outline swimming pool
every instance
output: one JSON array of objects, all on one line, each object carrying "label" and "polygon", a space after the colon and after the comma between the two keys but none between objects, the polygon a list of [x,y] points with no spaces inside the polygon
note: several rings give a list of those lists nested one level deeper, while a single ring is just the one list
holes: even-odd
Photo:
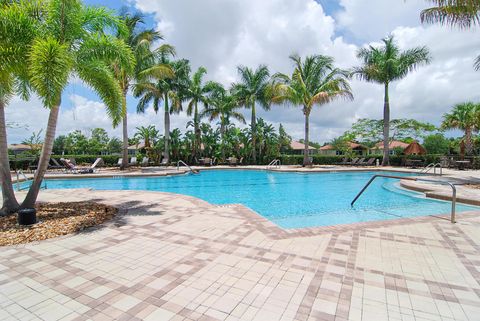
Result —
[{"label": "swimming pool", "polygon": [[[362,196],[352,209],[350,202],[371,177],[379,172],[298,173],[288,172],[277,172],[254,170],[206,170],[197,175],[187,175],[160,177],[135,177],[54,179],[46,181],[48,188],[91,188],[99,190],[144,190],[169,192],[190,195],[216,205],[238,203],[243,204],[283,228],[297,228],[317,226],[324,226],[410,217],[450,213],[451,203],[424,198],[423,194],[404,190],[397,186],[398,180],[378,178]],[[457,205],[457,211],[478,210],[475,206]],[[410,176],[415,174],[380,172],[384,174],[393,174],[399,176]]]}]

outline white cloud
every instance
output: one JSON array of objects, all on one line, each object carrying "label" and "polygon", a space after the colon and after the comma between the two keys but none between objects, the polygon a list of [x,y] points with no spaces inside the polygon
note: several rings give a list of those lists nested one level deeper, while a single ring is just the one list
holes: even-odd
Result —
[{"label": "white cloud", "polygon": [[[451,28],[436,26],[420,26],[419,13],[428,4],[422,1],[348,0],[339,0],[343,10],[333,17],[326,14],[320,4],[313,0],[203,0],[131,0],[139,9],[154,14],[158,27],[164,34],[167,42],[176,46],[179,57],[190,59],[194,69],[203,64],[208,70],[208,78],[229,84],[237,79],[236,66],[240,64],[255,67],[260,64],[267,64],[272,72],[291,72],[292,65],[288,58],[291,53],[296,52],[303,56],[314,53],[332,55],[339,66],[347,68],[358,64],[355,54],[359,44],[363,45],[378,41],[389,33],[393,33],[402,49],[426,45],[430,49],[433,59],[431,64],[409,74],[406,78],[391,85],[391,96],[392,117],[407,117],[438,124],[443,113],[447,111],[456,103],[468,100],[479,101],[480,73],[474,71],[472,66],[474,57],[480,53],[480,38],[477,31],[459,31]],[[383,89],[381,85],[352,80],[352,87],[356,99],[352,102],[338,101],[314,110],[311,117],[311,140],[326,141],[340,134],[349,127],[354,120],[363,117],[381,118],[383,105]],[[85,130],[95,127],[103,127],[113,134],[120,136],[120,129],[112,129],[100,103],[76,97],[73,101],[74,111],[65,110],[61,112],[59,132],[63,133],[77,128]],[[303,138],[303,116],[299,108],[276,106],[269,112],[259,111],[258,115],[275,124],[282,122],[290,133],[296,138]],[[29,122],[32,128],[46,125],[46,113],[36,100],[28,103],[13,102],[7,116],[8,120]],[[163,129],[163,114],[156,115],[149,108],[145,115],[129,114],[130,132],[138,125],[156,124],[158,129]],[[183,115],[172,115],[172,126],[184,130],[188,117]],[[10,131],[11,140],[22,138],[27,135],[19,129]]]},{"label": "white cloud", "polygon": [[[111,136],[122,137],[121,126],[113,129],[112,124],[106,113],[104,104],[78,95],[72,95],[69,102],[64,103],[60,110],[57,129],[56,131],[57,135],[64,135],[74,130],[80,130],[87,135],[94,128],[104,128]],[[42,107],[40,100],[35,97],[28,102],[21,101],[20,99],[16,98],[10,103],[6,113],[7,121],[21,125],[21,128],[8,128],[8,139],[9,143],[17,143],[30,136],[32,132],[41,130],[46,128],[48,117],[48,110]],[[134,135],[136,127],[143,126],[154,125],[163,132],[163,113],[156,114],[150,107],[144,114],[129,113],[128,117],[129,131],[129,135]],[[172,128],[177,127],[183,129],[188,119],[184,113],[179,115],[172,115],[171,120]]]}]

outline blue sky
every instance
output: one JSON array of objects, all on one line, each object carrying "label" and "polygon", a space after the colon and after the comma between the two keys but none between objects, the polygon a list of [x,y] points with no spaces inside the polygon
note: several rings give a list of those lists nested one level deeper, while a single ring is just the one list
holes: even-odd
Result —
[{"label": "blue sky", "polygon": [[[80,84],[70,84],[66,89],[63,98],[64,103],[62,107],[67,109],[74,108],[73,102],[68,98],[72,95],[78,95],[95,100],[99,100],[98,96],[90,89]],[[135,10],[135,8],[130,1],[122,0],[118,1],[112,0],[85,0],[86,5],[101,6],[105,6],[115,10],[119,10],[125,7]],[[336,14],[341,7],[338,1],[330,0],[314,0],[321,4],[326,14],[332,16]],[[156,24],[155,19],[153,14],[145,14],[146,28],[155,28]],[[128,96],[128,108],[131,113],[135,112],[137,100],[131,96]],[[336,35],[346,36],[346,33],[336,30]]]},{"label": "blue sky", "polygon": [[[116,10],[130,3],[146,14],[148,26],[158,28],[164,34],[166,42],[175,46],[179,58],[189,59],[193,69],[203,66],[208,69],[207,79],[221,82],[227,86],[237,80],[236,66],[246,65],[254,68],[260,64],[267,64],[272,72],[291,72],[293,66],[287,56],[295,52],[300,55],[323,54],[333,56],[338,67],[350,68],[359,64],[356,54],[359,47],[376,43],[391,33],[402,50],[418,46],[428,46],[432,55],[432,62],[427,66],[423,66],[403,79],[392,83],[390,90],[392,118],[412,118],[438,125],[444,113],[449,111],[456,103],[467,101],[480,101],[480,73],[473,70],[473,61],[480,52],[480,39],[477,29],[466,31],[432,25],[421,25],[419,17],[420,11],[428,5],[427,1],[381,0],[216,0],[85,0],[86,4],[107,6]],[[311,116],[311,141],[327,142],[341,134],[360,118],[382,118],[383,89],[380,85],[353,80],[351,84],[355,98],[352,102],[337,101],[314,109]],[[94,127],[104,127],[110,135],[121,136],[120,129],[113,129],[99,98],[80,83],[69,84],[64,94],[57,134],[67,134],[75,128],[88,133]],[[9,129],[9,142],[18,142],[45,127],[48,113],[35,98],[27,103],[15,98],[7,112],[7,121],[30,125],[28,129]],[[295,139],[303,138],[303,116],[300,109],[290,106],[274,106],[270,112],[259,110],[257,115],[277,127],[281,122]],[[133,135],[137,126],[154,125],[163,132],[163,114],[156,115],[149,107],[145,114],[136,114],[136,100],[129,95],[128,102],[129,135]],[[185,113],[171,116],[173,128],[184,130],[189,118]],[[248,119],[248,111],[243,111]]]}]

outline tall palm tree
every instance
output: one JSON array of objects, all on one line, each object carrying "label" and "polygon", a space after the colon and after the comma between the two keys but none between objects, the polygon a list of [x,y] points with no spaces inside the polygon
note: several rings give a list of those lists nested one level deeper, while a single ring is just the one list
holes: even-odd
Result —
[{"label": "tall palm tree", "polygon": [[464,131],[465,147],[467,155],[473,155],[473,149],[472,134],[480,129],[480,105],[469,102],[459,104],[455,105],[452,111],[443,115],[443,121],[441,127],[444,129],[459,129]]},{"label": "tall palm tree", "polygon": [[389,86],[391,82],[405,78],[408,73],[414,70],[419,66],[424,64],[428,64],[430,60],[429,50],[425,47],[418,47],[404,51],[400,51],[399,47],[395,42],[393,36],[383,39],[383,46],[379,47],[370,46],[367,48],[362,48],[358,50],[357,57],[362,60],[363,65],[353,69],[353,74],[357,76],[359,79],[384,85],[383,133],[384,139],[383,138],[384,152],[382,164],[384,166],[389,165],[389,149],[390,117]]},{"label": "tall palm tree", "polygon": [[[465,30],[480,24],[480,1],[476,0],[428,0],[436,6],[429,8],[422,11],[420,16],[422,23],[438,23],[445,25],[455,26]],[[480,55],[475,58],[474,67],[476,71],[480,70]]]},{"label": "tall palm tree", "polygon": [[233,95],[223,88],[223,86],[219,84],[215,84],[211,83],[210,85],[213,90],[210,96],[209,104],[206,109],[201,112],[201,117],[208,117],[211,122],[219,118],[220,122],[220,130],[222,150],[222,160],[226,159],[225,150],[225,136],[226,126],[230,123],[230,119],[235,119],[245,124],[245,120],[243,116],[238,110],[241,107],[240,102],[237,97]]},{"label": "tall palm tree", "polygon": [[122,95],[121,90],[109,66],[115,61],[127,69],[131,69],[135,61],[133,54],[128,46],[121,40],[107,34],[104,30],[114,28],[118,30],[125,30],[125,25],[109,11],[101,7],[84,6],[80,0],[51,0],[46,3],[45,16],[39,29],[39,33],[30,46],[26,63],[29,68],[29,77],[33,90],[39,95],[45,107],[50,108],[49,117],[44,142],[37,169],[31,186],[21,207],[26,208],[33,207],[37,198],[44,175],[47,169],[54,141],[62,94],[71,76],[75,75],[92,88],[100,97],[105,104],[107,113],[112,118],[114,126],[118,124],[122,117]]},{"label": "tall palm tree", "polygon": [[267,94],[271,102],[276,103],[288,102],[301,107],[305,118],[304,158],[303,163],[306,166],[309,162],[309,118],[314,106],[321,106],[339,98],[352,99],[354,98],[347,80],[348,76],[348,72],[344,70],[334,67],[334,61],[332,57],[320,55],[307,56],[304,61],[297,55],[293,55],[289,57],[294,63],[295,68],[291,76],[283,74],[275,74],[274,81],[269,87]]},{"label": "tall palm tree", "polygon": [[[123,98],[122,111],[122,134],[123,138],[122,159],[122,163],[119,169],[125,169],[128,165],[128,144],[127,95],[132,83],[138,80],[140,72],[146,68],[151,67],[154,61],[154,55],[151,49],[152,44],[156,41],[163,38],[161,34],[153,29],[143,29],[141,26],[145,24],[143,17],[140,13],[130,13],[123,9],[120,15],[126,26],[126,32],[118,32],[116,37],[122,40],[130,47],[134,54],[136,59],[135,68],[128,70],[124,68],[117,62],[111,65],[121,89]],[[165,73],[168,73],[168,68]]]},{"label": "tall palm tree", "polygon": [[3,201],[0,207],[0,216],[7,215],[15,212],[20,207],[14,193],[11,176],[8,154],[7,131],[6,132],[7,124],[5,118],[5,110],[11,97],[15,94],[20,94],[22,98],[27,99],[29,86],[28,81],[28,67],[26,63],[29,48],[38,30],[39,18],[43,10],[43,6],[39,1],[21,2],[2,1],[0,4],[0,66],[2,66],[0,70],[0,187]]},{"label": "tall palm tree", "polygon": [[186,95],[190,101],[189,101],[187,109],[187,113],[190,117],[193,113],[193,122],[195,137],[195,142],[193,146],[193,151],[192,155],[194,159],[200,149],[201,143],[200,116],[198,107],[198,103],[202,103],[206,109],[208,102],[208,95],[212,90],[212,86],[208,83],[204,83],[203,78],[207,71],[204,67],[200,67],[192,76],[189,82]]},{"label": "tall palm tree", "polygon": [[422,22],[431,23],[437,23],[454,26],[457,26],[461,28],[468,28],[480,24],[480,2],[475,0],[429,0],[429,2],[433,3],[435,7],[428,8],[422,11],[420,16]]},{"label": "tall palm tree", "polygon": [[269,106],[265,96],[265,91],[269,83],[270,75],[268,68],[264,65],[259,65],[256,70],[243,66],[237,67],[241,82],[232,84],[232,92],[240,101],[245,107],[251,109],[251,132],[252,152],[253,162],[256,163],[256,106],[257,101],[263,109],[268,110]]},{"label": "tall palm tree", "polygon": [[[189,77],[190,69],[189,61],[184,59],[175,61],[169,60],[174,54],[173,48],[168,46],[164,46],[159,55],[158,63],[156,65],[141,72],[141,81],[134,85],[134,97],[141,97],[137,106],[137,112],[141,113],[145,112],[147,106],[152,103],[154,111],[157,112],[160,110],[160,103],[163,102],[164,112],[164,157],[168,163],[170,156],[170,114],[179,113],[182,109],[182,102],[184,99]],[[169,66],[172,71],[172,77],[165,77],[163,73],[158,74],[157,69],[158,64]]]}]

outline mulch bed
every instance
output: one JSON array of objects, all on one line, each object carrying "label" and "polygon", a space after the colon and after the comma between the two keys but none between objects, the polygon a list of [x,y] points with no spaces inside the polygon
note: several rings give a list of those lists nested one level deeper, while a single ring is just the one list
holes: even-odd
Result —
[{"label": "mulch bed", "polygon": [[470,185],[465,185],[466,187],[474,189],[480,189],[480,184],[468,184]]},{"label": "mulch bed", "polygon": [[25,227],[17,225],[17,216],[13,215],[6,217],[0,217],[0,246],[20,244],[43,240],[53,238],[64,235],[80,232],[86,228],[101,224],[111,219],[117,214],[118,210],[114,207],[88,202],[74,202],[70,203],[41,203],[36,205],[38,223],[30,227]]}]

